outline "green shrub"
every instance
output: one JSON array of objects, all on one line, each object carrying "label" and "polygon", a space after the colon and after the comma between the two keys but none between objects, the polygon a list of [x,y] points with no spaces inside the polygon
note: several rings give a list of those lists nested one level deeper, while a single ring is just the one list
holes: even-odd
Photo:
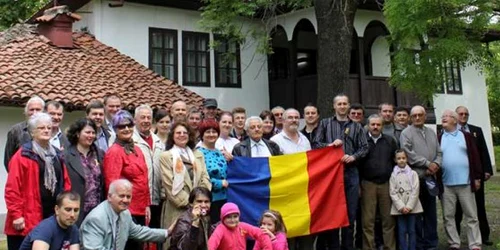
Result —
[{"label": "green shrub", "polygon": [[492,133],[493,145],[496,146],[500,146],[500,132],[494,132]]}]

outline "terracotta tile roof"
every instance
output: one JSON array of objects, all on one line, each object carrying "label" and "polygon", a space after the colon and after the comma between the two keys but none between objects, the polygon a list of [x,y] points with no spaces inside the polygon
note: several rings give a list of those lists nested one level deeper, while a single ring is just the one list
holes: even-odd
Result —
[{"label": "terracotta tile roof", "polygon": [[35,21],[38,22],[49,22],[53,20],[56,16],[60,14],[64,14],[69,16],[75,20],[77,21],[81,20],[81,16],[70,12],[68,6],[56,6],[51,8],[44,11],[44,15],[36,18]]},{"label": "terracotta tile roof", "polygon": [[131,58],[98,41],[91,35],[84,33],[73,33],[75,49],[60,49],[51,45],[48,39],[32,32],[6,32],[0,33],[0,105],[17,106],[23,106],[34,93],[47,100],[55,100],[63,102],[69,110],[83,110],[92,99],[100,99],[109,94],[116,94],[122,97],[122,101],[125,107],[131,109],[141,104],[148,104],[155,108],[165,107],[170,108],[171,103],[177,100],[183,100],[190,106],[202,106],[203,97],[165,78],[160,76]]}]

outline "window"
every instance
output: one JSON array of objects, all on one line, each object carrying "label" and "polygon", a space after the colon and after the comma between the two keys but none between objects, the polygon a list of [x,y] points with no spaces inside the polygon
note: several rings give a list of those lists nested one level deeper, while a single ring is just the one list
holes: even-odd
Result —
[{"label": "window", "polygon": [[449,62],[444,65],[444,73],[446,90],[447,94],[462,94],[462,87],[461,82],[460,67],[458,63],[451,61],[453,62]]},{"label": "window", "polygon": [[273,52],[269,57],[268,61],[269,73],[269,80],[274,80],[287,79],[288,77],[289,72],[288,67],[289,69],[289,50],[285,48],[283,48],[273,47]]},{"label": "window", "polygon": [[193,86],[210,87],[210,66],[209,35],[205,33],[190,32],[182,31],[183,39],[183,85],[188,86]]},{"label": "window", "polygon": [[177,30],[150,28],[149,31],[149,68],[158,74],[163,76],[168,79],[176,81],[178,78],[177,73],[178,69],[177,67],[178,63],[177,54]]},{"label": "window", "polygon": [[443,63],[439,70],[439,74],[442,76],[443,82],[437,89],[437,93],[446,94],[444,93],[451,94],[462,94],[462,88],[460,71],[460,67],[458,63],[454,62]]},{"label": "window", "polygon": [[215,50],[215,82],[216,87],[228,87],[241,88],[241,74],[240,53],[240,49],[239,44],[222,39],[220,36],[214,35],[214,39],[216,40],[218,44]]}]

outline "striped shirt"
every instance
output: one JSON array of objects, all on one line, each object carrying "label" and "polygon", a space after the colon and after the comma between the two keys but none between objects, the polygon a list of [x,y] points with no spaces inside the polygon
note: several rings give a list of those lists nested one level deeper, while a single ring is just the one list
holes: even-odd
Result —
[{"label": "striped shirt", "polygon": [[359,123],[350,120],[343,122],[338,121],[335,117],[325,118],[321,120],[317,128],[316,135],[312,143],[312,148],[320,148],[324,147],[338,139],[342,140],[345,154],[354,156],[357,161],[367,155],[368,151],[368,145],[366,135],[362,127]]}]

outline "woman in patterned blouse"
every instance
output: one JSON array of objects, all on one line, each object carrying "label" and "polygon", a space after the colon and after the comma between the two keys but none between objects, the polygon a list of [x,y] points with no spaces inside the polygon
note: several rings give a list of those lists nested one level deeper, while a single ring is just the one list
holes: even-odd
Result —
[{"label": "woman in patterned blouse", "polygon": [[72,186],[72,190],[78,193],[83,198],[79,199],[81,203],[80,207],[81,211],[77,223],[78,226],[90,211],[104,200],[105,196],[103,187],[104,183],[102,172],[103,160],[104,152],[94,144],[96,137],[96,126],[94,122],[88,119],[80,119],[71,125],[67,133],[67,137],[70,143],[69,148],[64,153],[68,174],[71,180]]},{"label": "woman in patterned blouse", "polygon": [[204,154],[205,163],[212,185],[212,200],[210,212],[211,220],[212,224],[214,224],[220,220],[220,208],[227,202],[226,192],[229,184],[226,178],[227,163],[225,158],[221,151],[215,145],[220,133],[219,126],[217,122],[210,120],[204,120],[199,127],[200,135],[202,143],[198,150]]}]

